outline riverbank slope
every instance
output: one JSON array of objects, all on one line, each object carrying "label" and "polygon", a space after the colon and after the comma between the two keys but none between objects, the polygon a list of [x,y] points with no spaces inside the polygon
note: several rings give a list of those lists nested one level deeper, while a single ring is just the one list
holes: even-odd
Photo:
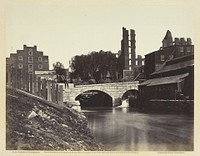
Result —
[{"label": "riverbank slope", "polygon": [[87,122],[86,117],[82,114],[72,109],[67,108],[63,106],[54,104],[37,97],[32,96],[32,95],[22,91],[12,88],[7,87],[6,106],[6,149],[9,150],[68,150],[72,151],[89,150],[91,151],[96,150],[102,150],[102,145],[96,142],[90,131],[87,126]]}]

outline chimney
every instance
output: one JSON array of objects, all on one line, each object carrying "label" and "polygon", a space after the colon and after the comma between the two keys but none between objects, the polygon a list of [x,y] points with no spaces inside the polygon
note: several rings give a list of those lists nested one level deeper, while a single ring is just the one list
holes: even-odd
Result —
[{"label": "chimney", "polygon": [[175,38],[175,42],[174,40],[175,45],[180,45],[180,39],[179,38]]},{"label": "chimney", "polygon": [[23,45],[23,49],[24,51],[27,47],[27,45]]},{"label": "chimney", "polygon": [[187,45],[191,45],[192,43],[191,38],[187,38]]},{"label": "chimney", "polygon": [[34,45],[34,50],[37,51],[37,47],[38,46]]},{"label": "chimney", "polygon": [[180,45],[185,45],[186,43],[185,39],[183,38],[184,37],[180,38]]}]

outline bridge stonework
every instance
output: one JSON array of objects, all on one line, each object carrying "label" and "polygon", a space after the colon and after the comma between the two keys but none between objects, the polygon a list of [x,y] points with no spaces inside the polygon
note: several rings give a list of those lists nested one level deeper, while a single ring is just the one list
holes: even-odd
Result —
[{"label": "bridge stonework", "polygon": [[80,105],[79,101],[76,101],[75,98],[82,93],[87,92],[85,91],[95,90],[103,92],[107,94],[112,97],[112,102],[114,106],[114,104],[116,99],[121,98],[122,98],[123,94],[129,90],[138,90],[138,86],[139,82],[137,81],[133,81],[131,82],[124,82],[110,83],[98,84],[82,85],[78,85],[74,87],[73,84],[71,87],[71,85],[67,88],[64,89],[64,94],[63,92],[64,97],[63,101],[66,102],[71,105],[75,105],[80,106]]}]

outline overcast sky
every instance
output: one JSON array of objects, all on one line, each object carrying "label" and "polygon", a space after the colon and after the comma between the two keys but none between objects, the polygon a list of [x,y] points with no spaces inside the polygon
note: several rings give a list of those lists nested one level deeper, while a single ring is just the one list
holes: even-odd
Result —
[{"label": "overcast sky", "polygon": [[69,1],[48,1],[46,0],[42,2],[35,1],[12,3],[8,4],[6,8],[6,56],[9,56],[10,52],[14,52],[19,49],[23,49],[23,44],[30,46],[38,45],[38,51],[43,51],[45,55],[48,55],[50,63],[49,67],[52,69],[52,64],[58,61],[62,62],[67,68],[69,65],[69,61],[74,55],[86,54],[89,52],[102,50],[116,53],[120,50],[122,35],[122,27],[126,27],[128,29],[134,29],[136,33],[136,54],[143,55],[159,49],[161,45],[161,42],[164,37],[167,30],[171,31],[173,37],[194,37],[194,18],[193,5],[189,3],[191,1],[170,1],[167,3],[154,3],[147,1],[140,2],[135,0],[113,1],[99,1],[100,3],[93,1]]}]

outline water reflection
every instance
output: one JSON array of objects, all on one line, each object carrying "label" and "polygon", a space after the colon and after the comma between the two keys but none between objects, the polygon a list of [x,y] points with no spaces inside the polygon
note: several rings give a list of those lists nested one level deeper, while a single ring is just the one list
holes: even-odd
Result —
[{"label": "water reflection", "polygon": [[125,108],[121,108],[122,112],[126,114],[128,112],[128,108],[126,106]]},{"label": "water reflection", "polygon": [[139,150],[143,151],[147,150],[150,151],[154,150],[158,151],[169,150],[175,151],[178,150],[185,151],[189,150],[193,150],[193,117],[189,115],[179,114],[150,114],[140,113],[136,111],[132,110],[128,108],[112,108],[114,109],[96,110],[84,112],[87,118],[89,123],[89,127],[98,141],[102,142],[110,150],[124,151],[127,150]]}]

